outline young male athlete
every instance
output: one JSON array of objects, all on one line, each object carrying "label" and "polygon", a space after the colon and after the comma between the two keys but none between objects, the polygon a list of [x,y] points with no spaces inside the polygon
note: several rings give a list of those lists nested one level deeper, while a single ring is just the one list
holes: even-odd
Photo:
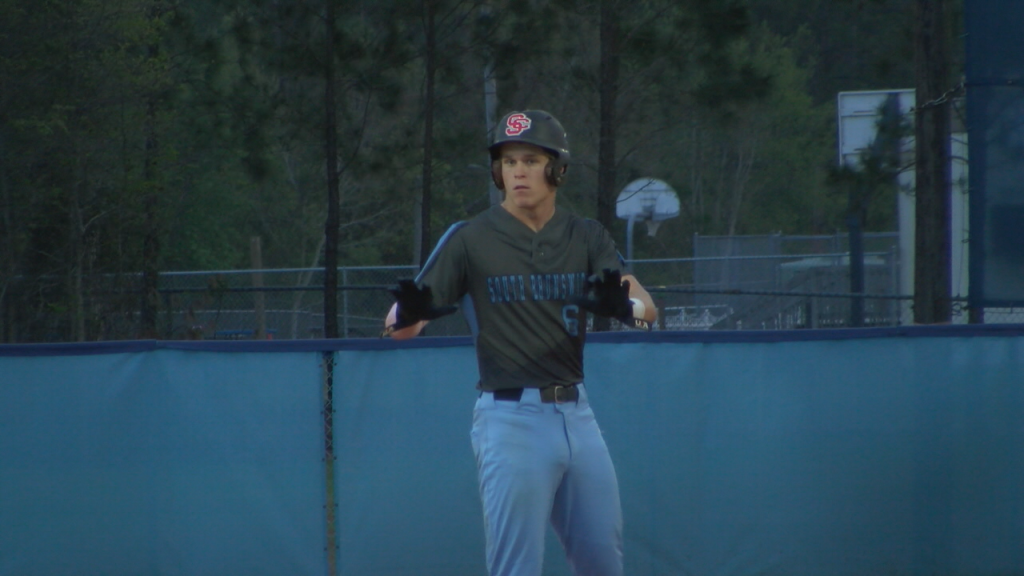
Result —
[{"label": "young male athlete", "polygon": [[633,276],[621,274],[621,260],[607,231],[595,221],[575,216],[555,206],[557,188],[564,180],[569,157],[567,137],[559,121],[545,111],[531,110],[507,114],[497,127],[491,150],[493,180],[504,193],[504,201],[468,221],[456,223],[446,232],[415,280],[400,282],[384,331],[399,340],[418,335],[427,321],[454,311],[460,301],[475,338],[480,377],[471,433],[484,515],[487,563],[490,576],[540,576],[546,527],[549,520],[559,537],[573,573],[580,576],[619,576],[623,573],[621,511],[617,481],[609,453],[588,402],[583,373],[583,351],[588,311],[631,323],[656,320],[656,310],[652,299]]}]

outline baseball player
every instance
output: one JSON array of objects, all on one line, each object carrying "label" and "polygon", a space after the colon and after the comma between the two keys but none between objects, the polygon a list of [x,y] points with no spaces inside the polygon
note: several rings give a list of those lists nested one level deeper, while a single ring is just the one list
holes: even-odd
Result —
[{"label": "baseball player", "polygon": [[487,567],[491,576],[540,576],[547,523],[551,523],[561,542],[574,575],[619,576],[623,573],[621,508],[615,470],[588,401],[583,372],[583,352],[588,312],[640,325],[656,320],[656,308],[650,296],[632,275],[622,275],[622,262],[608,233],[598,222],[575,216],[556,206],[557,187],[563,183],[570,155],[565,131],[557,119],[542,110],[508,113],[497,126],[490,150],[493,180],[504,193],[504,200],[470,220],[454,224],[443,236],[415,280],[403,280],[393,292],[397,301],[387,316],[385,333],[399,339],[415,337],[428,321],[452,312],[461,304],[475,339],[480,378],[471,434],[484,516]]}]

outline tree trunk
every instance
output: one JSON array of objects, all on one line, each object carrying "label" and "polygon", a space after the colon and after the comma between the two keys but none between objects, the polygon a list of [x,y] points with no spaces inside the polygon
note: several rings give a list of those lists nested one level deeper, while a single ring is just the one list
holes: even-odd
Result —
[{"label": "tree trunk", "polygon": [[70,201],[69,243],[72,256],[71,260],[69,288],[71,327],[71,340],[77,342],[85,342],[85,334],[84,285],[83,281],[85,257],[84,230],[80,193],[80,186],[86,185],[87,178],[80,178],[76,169],[75,182],[72,186]]},{"label": "tree trunk", "polygon": [[916,205],[914,322],[918,324],[947,323],[951,318],[950,275],[950,227],[949,122],[948,103],[938,101],[947,88],[950,61],[945,18],[945,0],[916,0],[915,65],[917,106],[915,110],[916,164]]},{"label": "tree trunk", "polygon": [[0,212],[0,258],[0,343],[13,342],[13,334],[14,318],[8,313],[13,309],[8,304],[8,294],[16,275],[15,238],[13,207],[11,190],[8,185],[5,160],[6,154],[4,136],[6,132],[0,124]]},{"label": "tree trunk", "polygon": [[432,249],[431,230],[432,162],[433,123],[435,108],[436,46],[435,27],[435,16],[436,8],[434,0],[423,0],[425,31],[425,84],[424,107],[423,157],[422,174],[422,195],[420,205],[420,243],[419,264],[421,268],[426,262]]},{"label": "tree trunk", "polygon": [[600,129],[598,159],[598,178],[597,221],[610,230],[614,222],[616,197],[616,117],[619,78],[618,23],[616,12],[616,0],[600,0],[600,37],[601,57],[600,64]]},{"label": "tree trunk", "polygon": [[[617,197],[615,188],[617,175],[616,162],[616,132],[619,71],[617,0],[600,0],[600,7],[600,105],[600,127],[598,164],[597,220],[611,232],[615,217],[615,206]],[[610,323],[607,318],[595,317],[594,325],[595,331],[605,331],[609,329]]]},{"label": "tree trunk", "polygon": [[334,50],[335,46],[335,13],[334,0],[325,0],[326,30],[325,65],[325,92],[324,96],[325,118],[325,166],[326,170],[328,203],[325,227],[324,274],[324,338],[338,338],[337,298],[338,286],[338,246],[340,198],[338,164],[336,101],[334,80],[335,72]]},{"label": "tree trunk", "polygon": [[[487,136],[487,145],[489,146],[493,139],[494,134],[493,130],[497,120],[497,86],[494,68],[494,63],[493,56],[488,56],[490,60],[485,64],[484,75],[485,109]],[[502,191],[498,189],[492,178],[488,176],[488,194],[491,205],[499,205],[503,200],[503,195]],[[488,156],[488,170],[490,167],[490,160]]]},{"label": "tree trunk", "polygon": [[147,105],[143,170],[143,194],[144,228],[142,259],[142,298],[140,320],[140,337],[144,339],[154,339],[158,337],[157,324],[157,314],[159,307],[159,268],[158,263],[160,248],[158,226],[158,214],[159,192],[157,188],[156,159],[158,144],[156,129],[156,107],[155,96],[150,95]]}]

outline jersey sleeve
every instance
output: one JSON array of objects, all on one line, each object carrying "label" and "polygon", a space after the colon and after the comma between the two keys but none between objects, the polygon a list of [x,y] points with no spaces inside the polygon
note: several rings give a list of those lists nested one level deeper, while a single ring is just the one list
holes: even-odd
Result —
[{"label": "jersey sleeve", "polygon": [[624,262],[617,250],[615,244],[607,230],[598,222],[590,220],[589,243],[589,267],[588,274],[596,274],[608,269],[615,271],[624,271]]},{"label": "jersey sleeve", "polygon": [[444,306],[457,303],[467,291],[467,256],[464,240],[465,234],[460,232],[466,226],[467,222],[458,222],[450,227],[438,242],[415,280],[418,285],[431,287],[435,306]]}]

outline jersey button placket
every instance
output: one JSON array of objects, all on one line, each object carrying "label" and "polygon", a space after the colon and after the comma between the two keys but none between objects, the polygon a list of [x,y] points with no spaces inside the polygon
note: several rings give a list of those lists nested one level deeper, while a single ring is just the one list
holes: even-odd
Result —
[{"label": "jersey button placket", "polygon": [[539,260],[543,258],[545,254],[545,250],[543,245],[539,242],[537,237],[534,237],[531,248],[532,254],[532,259],[535,261]]}]

